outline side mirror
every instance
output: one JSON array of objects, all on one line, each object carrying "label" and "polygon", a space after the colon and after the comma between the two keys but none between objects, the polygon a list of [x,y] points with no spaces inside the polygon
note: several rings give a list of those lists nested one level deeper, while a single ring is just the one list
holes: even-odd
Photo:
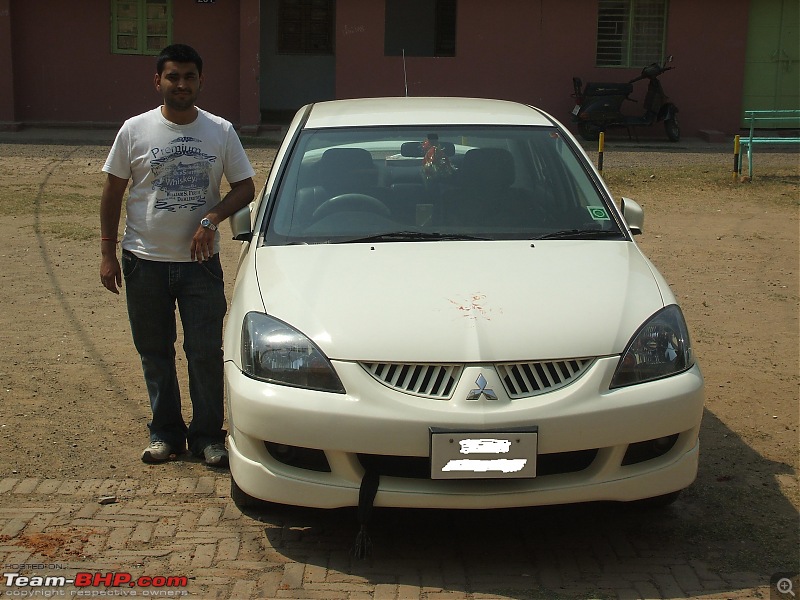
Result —
[{"label": "side mirror", "polygon": [[234,240],[245,242],[251,241],[253,237],[251,219],[251,210],[252,204],[249,204],[235,213],[229,219],[231,229]]},{"label": "side mirror", "polygon": [[644,211],[638,203],[629,198],[623,197],[621,200],[622,214],[633,236],[634,235],[641,235],[643,231],[644,215]]}]

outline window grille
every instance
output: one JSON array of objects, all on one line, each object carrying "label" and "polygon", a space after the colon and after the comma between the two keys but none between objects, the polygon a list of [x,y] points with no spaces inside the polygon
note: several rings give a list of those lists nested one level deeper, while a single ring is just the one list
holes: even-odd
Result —
[{"label": "window grille", "polygon": [[642,67],[655,62],[659,62],[663,60],[668,9],[667,0],[599,0],[597,35],[596,66]]},{"label": "window grille", "polygon": [[277,50],[279,54],[329,55],[334,53],[334,0],[281,0],[279,7],[278,32],[278,46]]}]

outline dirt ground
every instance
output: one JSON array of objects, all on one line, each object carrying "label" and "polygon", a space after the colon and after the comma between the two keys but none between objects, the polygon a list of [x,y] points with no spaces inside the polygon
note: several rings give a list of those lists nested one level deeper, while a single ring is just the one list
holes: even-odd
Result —
[{"label": "dirt ground", "polygon": [[[682,304],[706,380],[706,410],[701,437],[701,465],[698,480],[674,506],[691,517],[687,522],[707,524],[707,529],[675,532],[706,553],[731,554],[731,559],[766,572],[797,567],[798,451],[798,392],[800,348],[798,316],[798,203],[800,199],[800,162],[797,154],[760,152],[755,156],[756,178],[747,184],[733,181],[728,149],[690,143],[654,150],[644,144],[607,142],[604,174],[616,197],[632,196],[646,209],[645,234],[636,240],[663,273]],[[141,463],[140,454],[147,441],[148,404],[138,358],[131,344],[124,297],[109,293],[99,284],[99,202],[106,145],[0,143],[0,407],[0,474],[5,477],[98,478],[196,477],[207,470],[201,462],[188,458],[153,467]],[[262,184],[274,154],[274,147],[245,145]],[[229,293],[232,288],[238,247],[224,226],[223,258]],[[179,350],[179,369],[186,364]]]}]

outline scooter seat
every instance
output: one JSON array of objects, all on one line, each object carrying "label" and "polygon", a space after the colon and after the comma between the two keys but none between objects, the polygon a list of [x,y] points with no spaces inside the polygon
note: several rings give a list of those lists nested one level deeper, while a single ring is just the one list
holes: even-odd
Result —
[{"label": "scooter seat", "polygon": [[629,83],[608,83],[588,82],[584,91],[584,96],[593,96],[618,95],[627,96],[633,92],[633,85]]}]

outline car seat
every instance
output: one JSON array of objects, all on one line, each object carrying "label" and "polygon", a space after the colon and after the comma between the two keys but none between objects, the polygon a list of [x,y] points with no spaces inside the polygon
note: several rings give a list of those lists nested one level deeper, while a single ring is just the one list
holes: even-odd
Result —
[{"label": "car seat", "polygon": [[457,187],[443,193],[442,211],[439,218],[444,224],[477,227],[483,225],[495,226],[510,225],[520,225],[519,220],[532,200],[530,194],[521,189],[512,187],[515,180],[515,169],[513,156],[508,150],[500,148],[477,148],[467,151],[458,171]]}]

